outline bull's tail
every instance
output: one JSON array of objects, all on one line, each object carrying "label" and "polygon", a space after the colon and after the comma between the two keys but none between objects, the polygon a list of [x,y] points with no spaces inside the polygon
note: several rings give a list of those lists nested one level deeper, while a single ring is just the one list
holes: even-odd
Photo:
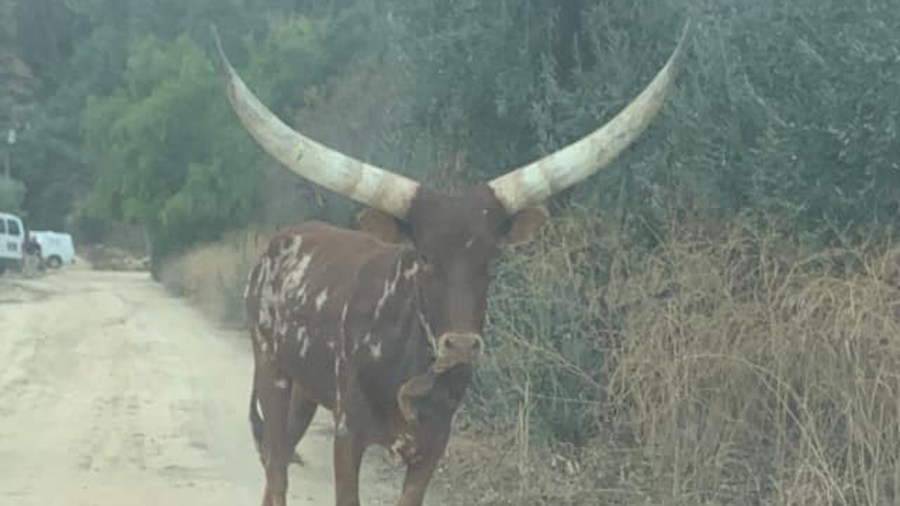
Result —
[{"label": "bull's tail", "polygon": [[[262,445],[265,423],[259,409],[258,398],[254,384],[251,392],[249,406],[249,418],[252,434],[256,448],[262,458]],[[305,463],[299,453],[295,450],[292,457],[291,462],[302,466]]]},{"label": "bull's tail", "polygon": [[260,413],[257,399],[258,399],[255,387],[255,384],[251,390],[249,409],[249,418],[252,434],[257,450],[261,454],[264,426],[264,421]]}]

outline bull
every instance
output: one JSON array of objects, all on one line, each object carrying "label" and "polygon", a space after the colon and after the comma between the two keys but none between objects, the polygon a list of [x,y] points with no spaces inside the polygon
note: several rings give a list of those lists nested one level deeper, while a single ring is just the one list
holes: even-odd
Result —
[{"label": "bull", "polygon": [[244,128],[266,152],[299,176],[364,205],[359,230],[344,229],[321,222],[309,222],[277,232],[250,273],[245,293],[254,360],[250,413],[266,480],[262,506],[284,506],[288,482],[288,466],[319,405],[332,412],[335,425],[333,451],[337,506],[359,505],[358,480],[363,454],[372,444],[386,447],[407,465],[399,506],[419,506],[447,444],[453,417],[471,383],[474,365],[485,350],[484,329],[491,266],[505,245],[527,240],[548,216],[540,204],[553,194],[578,183],[609,164],[641,135],[661,108],[673,84],[689,29],[687,24],[671,56],[647,87],[604,126],[554,153],[454,195],[442,193],[396,173],[365,163],[322,145],[287,126],[256,98],[230,64],[217,35],[218,59],[232,107]]}]

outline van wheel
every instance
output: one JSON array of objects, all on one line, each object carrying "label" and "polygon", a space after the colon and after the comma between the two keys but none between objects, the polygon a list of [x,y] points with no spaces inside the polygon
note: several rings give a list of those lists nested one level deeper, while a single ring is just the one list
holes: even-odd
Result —
[{"label": "van wheel", "polygon": [[58,268],[62,265],[62,261],[60,257],[56,256],[52,256],[47,259],[46,264],[49,267],[53,269],[57,269]]}]

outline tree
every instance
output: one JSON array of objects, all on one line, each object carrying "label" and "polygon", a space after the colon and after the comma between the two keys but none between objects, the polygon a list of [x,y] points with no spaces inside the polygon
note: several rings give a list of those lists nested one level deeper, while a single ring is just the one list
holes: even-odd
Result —
[{"label": "tree", "polygon": [[[94,214],[107,219],[120,220],[141,226],[150,234],[155,262],[198,241],[214,240],[224,230],[240,227],[255,216],[260,151],[241,128],[227,102],[217,70],[198,45],[185,35],[169,43],[156,37],[140,37],[131,45],[122,85],[108,96],[91,98],[84,115],[85,141],[97,166],[96,182],[90,203]],[[249,71],[261,96],[284,111],[303,100],[302,87],[318,82],[325,68],[318,27],[303,17],[278,22],[258,45],[249,40]]]},{"label": "tree", "polygon": [[141,226],[149,233],[157,256],[173,252],[195,241],[215,238],[222,230],[245,223],[250,213],[256,188],[251,170],[254,154],[246,137],[232,120],[213,65],[189,38],[181,37],[170,43],[150,36],[138,40],[131,46],[123,85],[110,95],[91,99],[85,113],[85,141],[97,164],[97,178],[92,200],[93,212],[109,219],[121,220]]}]

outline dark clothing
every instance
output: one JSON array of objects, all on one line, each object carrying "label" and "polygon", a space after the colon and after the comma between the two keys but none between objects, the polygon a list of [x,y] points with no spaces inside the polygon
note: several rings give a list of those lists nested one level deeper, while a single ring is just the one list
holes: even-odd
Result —
[{"label": "dark clothing", "polygon": [[41,256],[41,247],[39,243],[33,238],[29,237],[25,242],[23,246],[23,252],[27,255],[34,255]]}]

